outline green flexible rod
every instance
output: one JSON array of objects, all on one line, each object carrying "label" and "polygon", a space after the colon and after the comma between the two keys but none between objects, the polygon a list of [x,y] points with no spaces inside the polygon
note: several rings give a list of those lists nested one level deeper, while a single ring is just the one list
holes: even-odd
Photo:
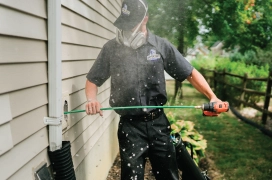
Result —
[{"label": "green flexible rod", "polygon": [[[121,110],[132,109],[147,108],[154,108],[152,109],[157,108],[155,109],[160,108],[194,108],[201,109],[201,106],[128,106],[126,107],[114,107],[102,108],[99,110]],[[64,114],[70,114],[74,113],[85,112],[85,110],[73,110],[75,111],[64,112]]]}]

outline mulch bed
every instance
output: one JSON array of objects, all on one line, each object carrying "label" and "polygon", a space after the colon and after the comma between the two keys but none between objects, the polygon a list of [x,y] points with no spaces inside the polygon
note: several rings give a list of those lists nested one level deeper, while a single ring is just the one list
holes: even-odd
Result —
[{"label": "mulch bed", "polygon": [[[107,179],[108,180],[120,180],[121,174],[121,162],[120,155],[118,154],[112,167],[109,172]],[[156,180],[152,172],[151,164],[150,163],[148,159],[145,166],[145,179],[143,180]]]},{"label": "mulch bed", "polygon": [[[208,176],[213,180],[220,179],[218,178],[222,177],[218,171],[218,170],[213,167],[213,162],[208,157],[201,159],[199,166],[201,170],[208,170]],[[110,170],[108,174],[108,176],[106,180],[120,180],[121,174],[121,162],[119,154],[118,154],[113,165]],[[144,180],[156,180],[152,172],[152,168],[150,163],[149,160],[147,160],[145,168],[145,176]],[[180,178],[181,176],[181,171],[180,173]]]}]

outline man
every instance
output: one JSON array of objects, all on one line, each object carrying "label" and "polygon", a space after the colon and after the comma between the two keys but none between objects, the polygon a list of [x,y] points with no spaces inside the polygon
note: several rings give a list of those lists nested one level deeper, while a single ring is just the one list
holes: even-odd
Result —
[{"label": "man", "polygon": [[[102,116],[101,105],[96,99],[97,87],[102,85],[111,76],[111,87],[110,104],[112,107],[125,106],[153,106],[164,105],[167,100],[165,85],[164,69],[174,78],[180,81],[187,79],[196,89],[207,96],[212,102],[220,101],[213,92],[201,74],[190,65],[177,50],[176,48],[167,41],[151,33],[146,26],[148,19],[147,13],[148,9],[146,0],[125,0],[122,5],[121,15],[117,19],[114,24],[118,28],[116,39],[111,40],[106,43],[100,53],[97,59],[87,76],[86,87],[86,95],[87,99],[86,112],[89,116],[98,113]],[[143,180],[146,157],[148,157],[152,165],[153,172],[157,180],[178,180],[178,171],[174,147],[170,135],[170,125],[162,109],[150,108],[146,109],[115,110],[121,116],[119,124],[118,133],[121,161],[121,180],[127,180],[131,179]]]}]

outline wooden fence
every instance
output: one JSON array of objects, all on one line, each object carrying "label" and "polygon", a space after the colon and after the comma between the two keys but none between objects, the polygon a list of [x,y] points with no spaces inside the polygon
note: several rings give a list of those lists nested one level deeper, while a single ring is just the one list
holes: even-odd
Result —
[{"label": "wooden fence", "polygon": [[[253,78],[249,78],[246,73],[244,76],[228,73],[225,69],[221,72],[215,71],[217,70],[212,70],[201,68],[200,71],[205,78],[213,89],[214,89],[215,93],[218,94],[218,87],[220,83],[221,85],[220,93],[222,97],[219,97],[224,100],[233,101],[240,103],[242,107],[243,106],[251,107],[261,112],[262,114],[262,123],[265,124],[268,116],[272,117],[272,111],[269,111],[269,108],[270,100],[272,97],[271,91],[272,81],[272,71],[268,73],[268,77],[261,78],[259,77]],[[257,81],[266,83],[266,88],[265,92],[263,92],[252,89],[247,88],[247,85],[249,81],[253,81],[257,82]],[[245,100],[245,95],[247,94],[248,95],[252,95],[259,96],[264,98],[264,105],[262,106],[256,105],[256,103],[252,103]],[[229,77],[233,77],[241,79],[241,83],[240,85],[234,84],[236,85],[229,83],[227,79]],[[228,92],[230,88],[237,90],[240,94],[238,98],[229,95]]]}]

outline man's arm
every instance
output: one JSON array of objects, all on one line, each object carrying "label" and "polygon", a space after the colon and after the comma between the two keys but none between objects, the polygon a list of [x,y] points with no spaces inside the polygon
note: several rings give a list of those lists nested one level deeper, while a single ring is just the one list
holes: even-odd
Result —
[{"label": "man's arm", "polygon": [[210,101],[211,102],[221,102],[221,100],[217,98],[217,97],[211,89],[209,85],[203,76],[195,69],[193,69],[192,73],[187,78],[187,79],[196,89],[207,97]]},{"label": "man's arm", "polygon": [[99,113],[101,117],[102,115],[103,117],[103,112],[100,110],[101,106],[101,104],[96,100],[97,94],[97,86],[93,83],[88,80],[86,82],[85,88],[85,92],[87,100],[86,107],[85,105],[86,113],[89,115],[93,115]]}]

